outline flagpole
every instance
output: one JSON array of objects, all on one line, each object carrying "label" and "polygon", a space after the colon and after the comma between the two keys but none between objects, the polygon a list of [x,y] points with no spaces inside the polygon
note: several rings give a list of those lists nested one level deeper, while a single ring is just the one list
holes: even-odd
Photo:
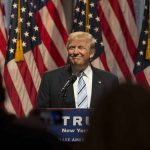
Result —
[{"label": "flagpole", "polygon": [[86,18],[85,28],[86,32],[89,32],[89,27],[88,29],[89,23],[89,0],[86,0],[86,16],[85,20]]},{"label": "flagpole", "polygon": [[15,61],[18,62],[23,61],[24,60],[23,51],[22,39],[21,34],[21,22],[20,18],[21,20],[21,15],[20,10],[21,12],[20,4],[21,6],[20,1],[21,0],[18,0],[18,24],[17,29],[18,27],[17,35],[16,48],[15,57]]},{"label": "flagpole", "polygon": [[148,0],[148,41],[146,53],[146,59],[149,60],[150,60],[150,5],[149,7],[150,3],[150,0]]}]

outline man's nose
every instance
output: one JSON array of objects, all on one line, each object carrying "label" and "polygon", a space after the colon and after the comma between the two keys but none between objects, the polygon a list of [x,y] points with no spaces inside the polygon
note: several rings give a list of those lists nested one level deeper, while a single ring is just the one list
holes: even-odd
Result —
[{"label": "man's nose", "polygon": [[76,53],[74,54],[79,53],[79,48],[76,46],[74,49],[73,53]]}]

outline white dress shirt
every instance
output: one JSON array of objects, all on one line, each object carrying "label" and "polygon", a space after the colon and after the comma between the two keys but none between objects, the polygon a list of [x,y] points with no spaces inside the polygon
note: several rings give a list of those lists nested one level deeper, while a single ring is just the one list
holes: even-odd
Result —
[{"label": "white dress shirt", "polygon": [[[92,66],[88,66],[84,71],[84,75],[83,78],[86,84],[87,91],[88,103],[88,108],[90,108],[91,99],[92,89],[92,85],[93,73],[91,67]],[[76,78],[78,79],[74,82],[73,86],[74,90],[75,102],[76,108],[78,108],[77,101],[77,97],[78,93],[77,95],[77,89],[79,77]]]}]

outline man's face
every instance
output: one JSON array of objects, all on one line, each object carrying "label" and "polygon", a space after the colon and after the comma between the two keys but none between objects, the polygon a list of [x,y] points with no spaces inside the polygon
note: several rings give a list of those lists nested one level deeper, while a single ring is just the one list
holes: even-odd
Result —
[{"label": "man's face", "polygon": [[92,56],[92,52],[90,50],[90,45],[86,39],[80,38],[82,39],[74,39],[69,45],[68,49],[68,53],[69,59],[73,65],[86,66],[89,64],[90,56]]}]

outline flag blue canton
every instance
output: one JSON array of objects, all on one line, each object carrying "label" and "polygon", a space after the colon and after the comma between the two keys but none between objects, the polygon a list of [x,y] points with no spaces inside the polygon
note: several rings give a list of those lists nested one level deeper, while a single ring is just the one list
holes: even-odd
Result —
[{"label": "flag blue canton", "polygon": [[104,53],[104,47],[102,39],[100,24],[100,19],[98,13],[98,0],[89,0],[88,5],[89,5],[88,8],[89,8],[88,13],[89,23],[90,24],[86,25],[86,4],[87,6],[86,0],[78,0],[76,5],[74,13],[73,26],[73,32],[78,31],[84,31],[88,30],[90,34],[92,34],[96,41],[96,51],[95,55],[93,59],[94,59],[99,56],[103,51]]},{"label": "flag blue canton", "polygon": [[134,73],[135,74],[143,70],[148,66],[150,65],[150,61],[148,60],[146,60],[146,51],[148,44],[148,35],[149,33],[150,34],[149,32],[148,34],[148,28],[149,24],[148,25],[149,17],[149,0],[146,0],[145,2],[144,17],[143,19],[141,32],[140,36],[139,43],[137,51],[137,54],[136,63],[133,71]]},{"label": "flag blue canton", "polygon": [[[23,49],[23,53],[25,53],[33,49],[38,45],[41,43],[40,36],[38,29],[38,27],[36,24],[36,19],[35,12],[37,9],[38,8],[42,7],[46,2],[43,0],[42,1],[44,2],[38,3],[33,0],[28,1],[26,0],[22,1],[22,0],[20,2],[20,14],[21,30],[21,34]],[[13,0],[12,5],[10,19],[9,34],[8,45],[6,55],[6,63],[7,63],[15,57],[16,46],[18,29],[18,0]]]},{"label": "flag blue canton", "polygon": [[36,7],[34,7],[35,9],[35,11],[39,11],[42,7],[46,5],[50,0],[34,0],[34,3]]}]

